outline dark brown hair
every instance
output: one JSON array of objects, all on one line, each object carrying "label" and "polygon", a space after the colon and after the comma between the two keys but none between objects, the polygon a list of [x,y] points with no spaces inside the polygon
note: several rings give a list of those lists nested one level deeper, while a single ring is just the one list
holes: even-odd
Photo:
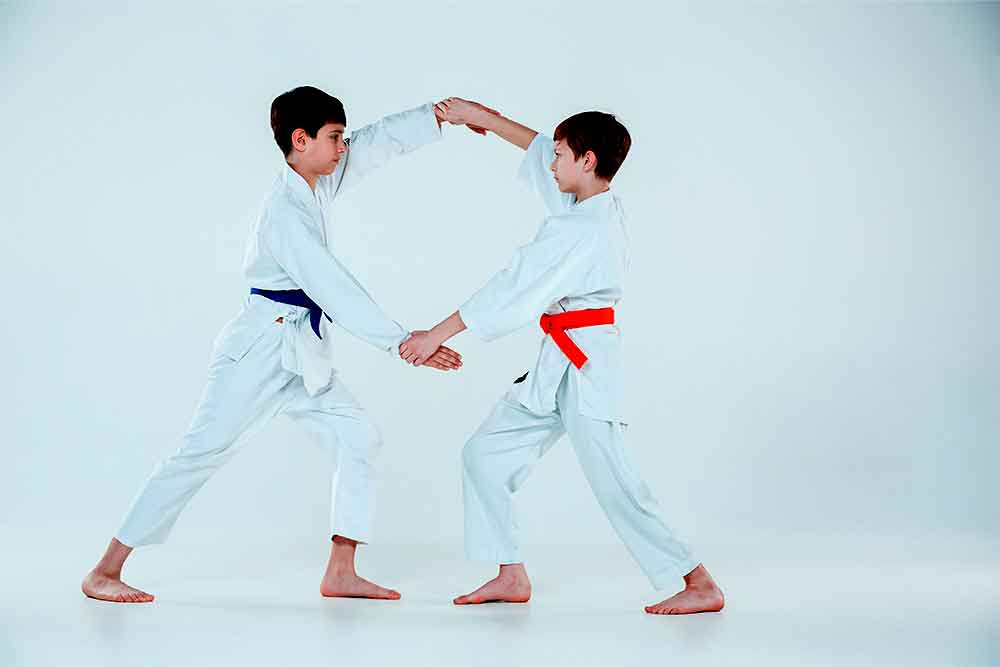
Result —
[{"label": "dark brown hair", "polygon": [[564,140],[571,150],[575,159],[580,159],[588,150],[593,152],[597,159],[595,174],[600,178],[611,181],[625,159],[631,146],[631,138],[626,128],[611,114],[595,111],[588,111],[573,115],[561,122],[556,128],[554,134],[555,141]]},{"label": "dark brown hair", "polygon": [[291,135],[297,129],[302,128],[310,137],[315,138],[320,128],[327,123],[337,123],[346,125],[346,115],[342,103],[336,98],[315,87],[302,86],[281,94],[273,100],[270,113],[270,121],[275,141],[286,157],[291,151]]}]

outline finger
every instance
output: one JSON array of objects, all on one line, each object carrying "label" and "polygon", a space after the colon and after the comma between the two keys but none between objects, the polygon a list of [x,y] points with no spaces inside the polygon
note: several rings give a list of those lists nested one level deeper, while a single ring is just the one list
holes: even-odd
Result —
[{"label": "finger", "polygon": [[456,358],[459,362],[462,358],[462,355],[455,350],[451,348],[442,345],[439,349],[451,355]]},{"label": "finger", "polygon": [[435,356],[439,358],[443,361],[449,362],[455,364],[459,364],[460,360],[455,354],[449,351],[444,350],[440,350]]},{"label": "finger", "polygon": [[436,354],[429,359],[428,359],[427,363],[434,363],[450,369],[456,368],[456,365],[451,361]]}]

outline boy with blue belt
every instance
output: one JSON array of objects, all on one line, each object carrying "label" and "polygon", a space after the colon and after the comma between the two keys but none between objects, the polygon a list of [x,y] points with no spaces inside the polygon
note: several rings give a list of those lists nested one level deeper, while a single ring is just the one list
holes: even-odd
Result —
[{"label": "boy with blue belt", "polygon": [[[334,456],[331,506],[332,552],[319,590],[325,596],[399,599],[399,593],[358,577],[354,565],[355,547],[371,538],[375,500],[375,457],[382,443],[376,426],[334,371],[331,352],[333,322],[381,350],[395,354],[410,332],[386,315],[370,295],[334,255],[326,237],[325,223],[331,201],[387,161],[440,138],[441,118],[432,103],[392,115],[353,132],[349,142],[344,138],[346,115],[341,101],[313,87],[299,87],[275,98],[269,115],[275,140],[285,160],[247,243],[243,269],[250,292],[237,316],[224,327],[215,342],[207,385],[180,448],[158,465],[133,502],[103,558],[81,584],[86,596],[116,602],[150,602],[154,596],[121,582],[122,564],[135,547],[163,542],[188,501],[251,434],[277,414],[285,414],[307,427]],[[429,365],[442,371],[460,367],[460,355],[442,346],[429,354]]]}]

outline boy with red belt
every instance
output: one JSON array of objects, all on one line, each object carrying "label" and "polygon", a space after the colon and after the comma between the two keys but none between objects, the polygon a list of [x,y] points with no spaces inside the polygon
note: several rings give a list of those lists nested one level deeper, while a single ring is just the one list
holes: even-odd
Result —
[{"label": "boy with red belt", "polygon": [[454,313],[428,332],[420,332],[399,347],[403,360],[420,365],[451,337],[467,328],[489,341],[537,320],[544,334],[535,367],[517,379],[462,450],[466,553],[472,559],[498,563],[499,575],[476,590],[455,600],[456,605],[493,601],[526,602],[532,589],[523,563],[512,505],[513,494],[527,477],[533,464],[566,432],[589,483],[614,528],[655,587],[661,590],[683,576],[685,590],[645,609],[648,613],[679,614],[721,610],[724,603],[722,592],[690,550],[661,520],[657,505],[624,448],[621,337],[614,318],[614,305],[621,299],[628,260],[622,201],[610,189],[610,182],[628,153],[631,139],[625,127],[610,114],[584,111],[565,120],[556,128],[553,140],[472,102],[451,97],[437,105],[439,114],[452,123],[480,126],[527,151],[519,173],[541,196],[548,214],[533,242],[519,248],[506,268],[495,275]]}]

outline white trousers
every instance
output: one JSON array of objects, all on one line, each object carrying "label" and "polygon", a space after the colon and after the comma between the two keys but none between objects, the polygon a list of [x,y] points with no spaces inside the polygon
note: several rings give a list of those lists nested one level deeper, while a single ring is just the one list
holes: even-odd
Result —
[{"label": "white trousers", "polygon": [[375,472],[373,461],[381,445],[381,436],[369,417],[346,387],[336,377],[329,388],[312,397],[307,394],[302,377],[284,369],[281,362],[282,324],[276,323],[237,360],[220,349],[216,351],[209,369],[209,378],[191,424],[179,449],[158,464],[132,503],[115,537],[130,548],[164,542],[185,505],[215,472],[230,459],[252,434],[274,416],[284,414],[301,423],[332,456],[334,463],[332,487],[331,533],[362,542],[370,541],[375,505]]},{"label": "white trousers", "polygon": [[537,415],[506,394],[463,448],[463,480],[466,554],[470,559],[502,564],[522,562],[517,525],[513,509],[513,495],[527,478],[533,465],[566,432],[592,490],[615,530],[643,571],[657,589],[667,588],[699,565],[687,544],[674,534],[660,518],[657,503],[640,477],[624,446],[624,424],[598,420],[581,415],[575,410],[577,385],[575,373],[569,368],[558,387],[555,412]]}]

